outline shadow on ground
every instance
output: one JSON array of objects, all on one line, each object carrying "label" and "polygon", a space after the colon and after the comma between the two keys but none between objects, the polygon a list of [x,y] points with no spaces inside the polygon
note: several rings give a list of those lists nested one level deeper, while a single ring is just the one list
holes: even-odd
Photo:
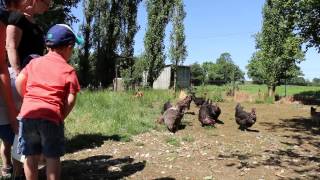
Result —
[{"label": "shadow on ground", "polygon": [[136,172],[141,171],[145,168],[146,161],[140,162],[134,162],[134,158],[127,157],[112,159],[112,156],[104,155],[100,155],[96,156],[89,157],[81,160],[68,160],[62,162],[62,174],[61,179],[70,180],[76,180],[103,179],[101,180],[108,179],[122,179],[136,173]]},{"label": "shadow on ground", "polygon": [[316,126],[315,122],[310,119],[310,118],[299,117],[295,117],[291,119],[280,119],[280,122],[278,123],[262,122],[258,123],[266,127],[267,130],[273,132],[281,131],[285,130],[286,131],[290,131],[296,133],[300,133],[304,135],[318,135],[320,134],[319,127]]},{"label": "shadow on ground", "polygon": [[[311,119],[300,117],[295,117],[292,119],[280,119],[279,123],[260,122],[259,124],[265,127],[267,131],[272,133],[281,132],[279,140],[282,145],[280,146],[269,147],[269,149],[265,149],[261,154],[257,154],[240,152],[227,154],[220,154],[217,159],[230,159],[237,160],[239,163],[232,162],[224,165],[230,167],[237,167],[238,169],[255,168],[262,166],[266,168],[272,169],[280,171],[282,169],[289,174],[284,175],[285,179],[319,179],[320,167],[319,168],[320,160],[320,133],[319,128],[313,123]],[[282,175],[278,173],[277,177],[282,177]]]},{"label": "shadow on ground", "polygon": [[74,136],[70,139],[67,139],[66,144],[66,153],[72,153],[80,150],[87,149],[88,149],[101,146],[104,142],[105,141],[109,140],[116,141],[122,141],[127,139],[127,137],[117,135],[107,136],[100,134],[82,134]]},{"label": "shadow on ground", "polygon": [[158,178],[152,180],[177,180],[175,178],[169,177],[161,177],[163,178]]}]

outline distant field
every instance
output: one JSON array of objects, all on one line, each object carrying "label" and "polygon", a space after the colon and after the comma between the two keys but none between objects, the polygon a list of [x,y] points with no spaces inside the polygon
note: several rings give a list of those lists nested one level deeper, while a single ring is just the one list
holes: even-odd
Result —
[{"label": "distant field", "polygon": [[[318,92],[320,91],[320,87],[316,86],[297,86],[287,85],[286,90],[287,88],[287,95],[291,96],[292,95],[298,94],[304,92],[308,92],[312,91],[316,93],[318,90]],[[251,93],[257,93],[259,90],[260,88],[261,92],[267,92],[267,86],[265,85],[254,85],[250,84],[252,85],[240,85],[240,89],[243,91],[245,91]],[[278,86],[276,89],[276,94],[283,96],[285,95],[285,87],[283,84],[282,86]]]},{"label": "distant field", "polygon": [[[318,95],[320,92],[320,86],[297,86],[287,85],[286,90],[287,88],[287,92],[286,95],[289,96],[295,95],[304,92],[308,92],[312,94],[313,93],[319,97]],[[267,93],[267,86],[265,85],[261,85],[247,84],[245,85],[238,85],[240,91],[243,91],[252,94],[258,93],[260,91],[259,90],[264,93]],[[202,93],[208,91],[213,91],[221,93],[221,92],[226,91],[226,90],[231,88],[231,86],[219,86],[209,85],[207,86],[198,86],[197,89],[200,92],[198,93]],[[276,94],[283,96],[285,95],[285,87],[283,84],[282,86],[278,86],[276,89]]]}]

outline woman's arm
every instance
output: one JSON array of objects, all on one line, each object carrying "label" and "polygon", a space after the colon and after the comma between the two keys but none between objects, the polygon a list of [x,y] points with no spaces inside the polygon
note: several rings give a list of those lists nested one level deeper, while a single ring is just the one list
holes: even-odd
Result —
[{"label": "woman's arm", "polygon": [[25,94],[26,89],[27,77],[25,74],[21,73],[20,73],[16,79],[15,83],[18,94],[23,98]]},{"label": "woman's arm", "polygon": [[21,69],[20,58],[18,54],[18,49],[21,39],[23,33],[21,29],[19,27],[12,25],[8,25],[6,29],[6,47],[10,64],[17,76],[20,73]]},{"label": "woman's arm", "polygon": [[18,111],[15,106],[11,89],[11,84],[8,69],[6,62],[5,42],[6,38],[6,26],[2,23],[0,21],[0,92],[5,102],[6,108],[7,106],[7,111],[10,123],[13,130],[16,134],[18,131],[18,126],[16,118]]}]

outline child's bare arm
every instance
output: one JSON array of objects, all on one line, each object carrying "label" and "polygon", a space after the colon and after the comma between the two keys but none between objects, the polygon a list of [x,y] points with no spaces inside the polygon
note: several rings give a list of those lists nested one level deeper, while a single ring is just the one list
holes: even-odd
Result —
[{"label": "child's bare arm", "polygon": [[64,106],[63,113],[63,119],[65,119],[71,111],[73,108],[75,104],[76,100],[76,94],[71,94],[71,92],[68,96]]},{"label": "child's bare arm", "polygon": [[17,91],[21,97],[25,97],[24,96],[26,90],[27,76],[22,73],[20,73],[16,79],[16,83],[15,81]]}]

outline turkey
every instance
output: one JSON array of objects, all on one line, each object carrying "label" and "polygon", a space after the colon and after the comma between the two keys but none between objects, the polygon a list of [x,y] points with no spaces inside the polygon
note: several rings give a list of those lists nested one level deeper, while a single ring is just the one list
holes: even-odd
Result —
[{"label": "turkey", "polygon": [[215,103],[213,106],[212,101],[209,100],[202,104],[199,110],[199,117],[198,117],[200,122],[202,126],[210,126],[214,125],[217,121],[220,114],[221,114],[221,110]]},{"label": "turkey", "polygon": [[255,108],[252,108],[251,112],[248,112],[244,111],[242,106],[238,103],[235,108],[235,118],[236,122],[239,126],[239,129],[242,130],[246,130],[254,124],[255,124],[256,120],[256,112]]}]

